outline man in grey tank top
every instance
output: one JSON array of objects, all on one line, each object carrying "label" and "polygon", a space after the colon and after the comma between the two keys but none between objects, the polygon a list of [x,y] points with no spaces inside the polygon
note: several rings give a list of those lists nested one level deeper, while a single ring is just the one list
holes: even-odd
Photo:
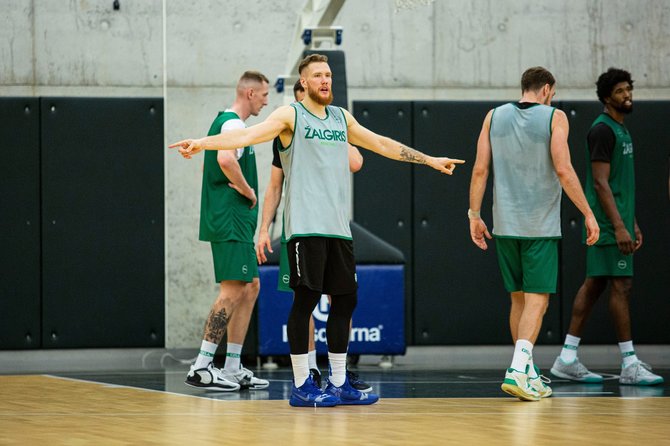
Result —
[{"label": "man in grey tank top", "polygon": [[561,187],[584,216],[587,234],[587,244],[593,245],[599,237],[599,228],[572,166],[567,141],[569,125],[565,114],[549,105],[555,93],[555,79],[549,71],[541,67],[533,67],[524,72],[521,79],[522,97],[519,102],[506,104],[489,111],[484,121],[477,145],[477,153],[470,186],[470,207],[468,214],[472,241],[481,249],[487,250],[486,238],[492,238],[480,214],[484,194],[491,164],[494,170],[493,187],[493,226],[499,265],[506,290],[511,293],[510,329],[515,348],[511,364],[507,370],[501,389],[507,393],[527,401],[535,401],[551,395],[552,391],[533,362],[532,349],[540,330],[550,293],[555,293],[558,270],[558,241],[561,237],[560,222]]},{"label": "man in grey tank top", "polygon": [[[332,74],[325,55],[311,54],[299,64],[300,80],[308,94],[301,103],[280,107],[263,122],[250,127],[200,139],[189,139],[172,144],[186,159],[203,150],[227,150],[264,142],[279,136],[283,149],[280,154],[286,182],[285,229],[288,244],[290,275],[289,283],[294,292],[294,300],[287,326],[294,380],[289,404],[299,407],[373,404],[379,399],[378,395],[361,392],[353,388],[346,375],[346,356],[349,338],[349,322],[357,302],[355,266],[348,214],[351,198],[349,179],[348,143],[373,151],[390,159],[427,165],[449,176],[462,160],[428,156],[389,138],[376,134],[360,125],[347,110],[332,106]],[[330,374],[325,391],[316,386],[309,373],[308,352],[308,329],[309,319],[322,294],[331,294],[331,305],[327,326],[327,337]]]}]

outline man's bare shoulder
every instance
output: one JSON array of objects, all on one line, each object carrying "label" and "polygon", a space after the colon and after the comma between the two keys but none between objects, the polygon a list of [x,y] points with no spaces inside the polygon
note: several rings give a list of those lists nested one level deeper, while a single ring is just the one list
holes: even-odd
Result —
[{"label": "man's bare shoulder", "polygon": [[268,116],[267,120],[277,120],[288,123],[293,121],[295,116],[295,109],[290,105],[282,105],[276,109]]},{"label": "man's bare shoulder", "polygon": [[560,117],[560,119],[567,119],[567,116],[564,111],[558,108],[554,107],[554,117]]},{"label": "man's bare shoulder", "polygon": [[551,125],[553,130],[558,127],[567,128],[569,127],[567,116],[564,111],[557,108],[555,108],[553,113]]}]

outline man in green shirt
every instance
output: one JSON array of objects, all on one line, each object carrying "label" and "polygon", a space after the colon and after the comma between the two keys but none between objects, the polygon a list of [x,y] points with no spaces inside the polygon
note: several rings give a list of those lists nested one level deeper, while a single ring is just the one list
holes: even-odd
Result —
[{"label": "man in green shirt", "polygon": [[[200,351],[187,376],[185,383],[194,387],[220,391],[233,391],[241,389],[262,389],[268,387],[268,381],[257,378],[251,371],[243,367],[240,362],[241,351],[260,286],[253,239],[258,218],[257,198],[258,180],[253,146],[249,145],[230,151],[209,152],[205,154],[201,201],[200,240],[210,242],[213,258],[216,280],[220,285],[220,290],[207,319]],[[235,101],[231,107],[217,115],[207,135],[215,135],[246,127],[244,121],[251,115],[256,116],[268,102],[269,81],[262,73],[247,70],[240,78],[237,85]],[[211,361],[227,329],[228,333],[226,360],[223,369],[217,369]]]},{"label": "man in green shirt", "polygon": [[633,84],[630,73],[622,69],[611,68],[600,76],[596,84],[598,98],[604,105],[604,112],[596,118],[587,136],[587,166],[585,192],[601,229],[601,236],[596,245],[587,247],[587,264],[586,279],[575,297],[570,325],[561,354],[556,359],[551,371],[555,376],[580,382],[594,383],[603,382],[603,377],[588,370],[578,359],[577,351],[585,323],[599,297],[609,283],[610,291],[609,308],[613,318],[622,358],[621,384],[636,385],[651,385],[663,383],[663,378],[651,372],[651,367],[637,358],[632,341],[629,304],[632,287],[633,265],[633,255],[642,245],[642,234],[635,218],[635,185],[633,147],[631,136],[624,124],[625,115],[631,113],[633,108],[632,98]]}]

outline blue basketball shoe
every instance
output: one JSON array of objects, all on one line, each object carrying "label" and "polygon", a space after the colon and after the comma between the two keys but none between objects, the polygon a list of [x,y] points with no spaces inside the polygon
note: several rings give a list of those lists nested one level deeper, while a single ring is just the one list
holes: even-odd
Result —
[{"label": "blue basketball shoe", "polygon": [[308,377],[304,384],[300,387],[292,386],[292,392],[289,400],[289,404],[294,407],[332,407],[338,404],[338,398],[332,395],[325,393],[319,388],[315,384],[311,376]]},{"label": "blue basketball shoe", "polygon": [[338,399],[337,405],[368,405],[376,403],[379,399],[378,395],[371,393],[364,393],[352,387],[349,380],[347,376],[343,385],[339,387],[334,386],[329,380],[324,393],[334,396]]}]

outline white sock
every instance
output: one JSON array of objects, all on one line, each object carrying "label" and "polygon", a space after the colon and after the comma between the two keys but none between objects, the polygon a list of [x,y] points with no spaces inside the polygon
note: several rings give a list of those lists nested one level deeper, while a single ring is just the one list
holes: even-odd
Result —
[{"label": "white sock", "polygon": [[526,373],[526,367],[529,361],[532,357],[532,351],[533,345],[530,341],[522,339],[518,339],[516,343],[513,357],[512,362],[510,368],[523,373]]},{"label": "white sock", "polygon": [[343,385],[345,381],[346,375],[346,361],[347,353],[336,353],[328,352],[328,355],[330,367],[329,380],[335,387],[339,387]]},{"label": "white sock", "polygon": [[317,358],[317,354],[316,350],[310,350],[308,353],[309,364],[309,368],[312,369],[317,369],[318,371]]},{"label": "white sock", "polygon": [[227,343],[226,359],[225,360],[224,369],[235,372],[240,369],[240,362],[241,352],[244,345],[233,343]]},{"label": "white sock", "polygon": [[309,376],[308,354],[301,354],[295,355],[291,354],[290,356],[292,364],[294,379],[294,385],[297,387],[301,387],[305,382]]},{"label": "white sock", "polygon": [[626,367],[635,362],[639,361],[635,353],[632,340],[624,342],[618,344],[621,352],[623,363],[623,367]]},{"label": "white sock", "polygon": [[560,358],[564,363],[569,364],[573,362],[577,357],[577,351],[581,338],[577,337],[567,334],[565,340],[563,347],[560,354]]},{"label": "white sock", "polygon": [[218,345],[205,340],[202,340],[201,347],[195,363],[194,368],[197,369],[205,368],[212,362],[216,352]]}]

